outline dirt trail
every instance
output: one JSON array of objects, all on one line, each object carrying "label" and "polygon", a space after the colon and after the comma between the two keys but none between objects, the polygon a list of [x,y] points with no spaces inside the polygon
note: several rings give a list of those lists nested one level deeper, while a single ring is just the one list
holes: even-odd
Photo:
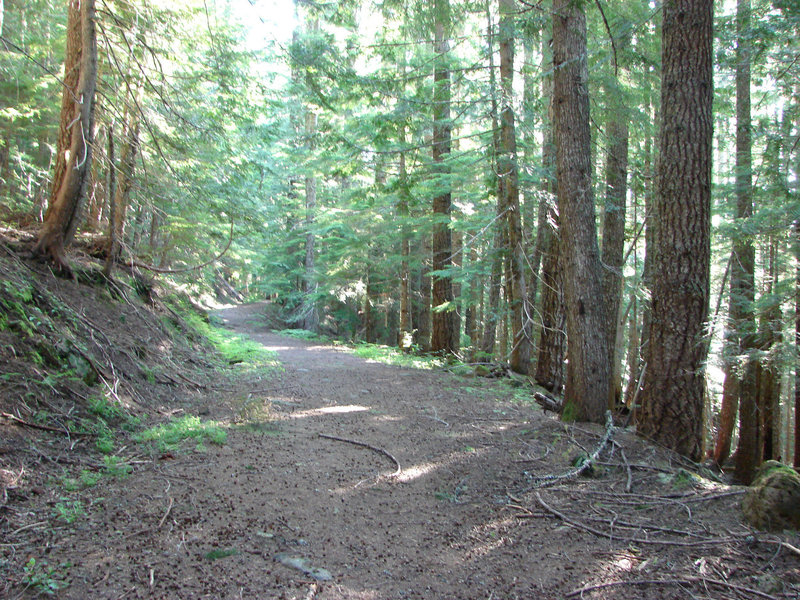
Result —
[{"label": "dirt trail", "polygon": [[[753,585],[734,545],[667,547],[604,539],[567,525],[536,502],[524,472],[544,473],[565,471],[580,444],[590,451],[604,433],[600,427],[566,428],[537,409],[499,398],[510,389],[489,380],[458,377],[447,373],[399,368],[365,361],[344,350],[262,332],[253,322],[259,307],[246,305],[220,313],[230,328],[245,332],[278,354],[286,372],[257,389],[242,389],[219,404],[270,403],[270,421],[259,426],[231,428],[225,446],[208,446],[207,451],[144,463],[127,479],[109,483],[85,520],[51,534],[49,562],[71,561],[72,584],[58,595],[65,598],[152,598],[443,599],[558,598],[586,584],[632,579],[681,578],[723,578],[735,558],[741,585]],[[721,490],[681,490],[667,502],[652,497],[659,473],[610,468],[601,479],[569,482],[540,495],[547,503],[598,527],[635,509],[665,527],[698,531],[673,538],[686,541],[700,534],[745,532],[736,517],[736,497]],[[586,593],[585,598],[690,598],[681,585],[648,587],[637,584]],[[660,454],[632,436],[620,432],[617,438],[631,463],[655,463]],[[788,583],[799,576],[785,552],[771,564]],[[620,528],[614,536],[659,536],[659,532]],[[702,597],[746,597],[720,587]],[[631,476],[636,496],[618,505]],[[224,413],[211,394],[208,407],[212,416]],[[702,558],[709,566],[702,576],[696,561]],[[320,436],[324,435],[357,441],[361,446]],[[753,548],[750,561],[762,560]],[[707,501],[703,495],[723,494]]]}]

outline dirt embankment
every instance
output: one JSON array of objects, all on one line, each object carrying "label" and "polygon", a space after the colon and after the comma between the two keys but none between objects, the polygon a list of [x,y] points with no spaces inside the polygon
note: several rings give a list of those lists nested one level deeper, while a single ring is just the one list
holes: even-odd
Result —
[{"label": "dirt embankment", "polygon": [[[216,421],[227,433],[225,444],[173,452],[145,452],[135,445],[116,452],[132,470],[126,477],[101,477],[93,487],[67,493],[62,483],[41,481],[38,490],[16,488],[3,505],[1,569],[7,574],[6,597],[32,597],[52,580],[57,598],[123,598],[472,599],[581,597],[586,598],[797,598],[800,593],[800,561],[787,543],[797,546],[797,538],[754,535],[739,521],[741,491],[694,475],[692,466],[619,430],[591,476],[550,482],[536,477],[567,472],[577,454],[592,454],[607,432],[599,425],[566,426],[532,405],[514,401],[514,388],[501,382],[384,365],[355,357],[346,349],[275,335],[259,323],[262,306],[251,304],[218,313],[227,326],[246,333],[279,356],[282,372],[227,374],[196,381],[191,393],[163,399],[163,413],[199,415]],[[56,432],[26,430],[26,437],[15,444],[27,447],[0,453],[3,471],[20,475],[51,464],[71,473],[69,448],[60,440],[55,456],[49,445]],[[83,512],[68,524],[53,508],[80,499]],[[16,425],[4,423],[1,431],[7,436]]]}]

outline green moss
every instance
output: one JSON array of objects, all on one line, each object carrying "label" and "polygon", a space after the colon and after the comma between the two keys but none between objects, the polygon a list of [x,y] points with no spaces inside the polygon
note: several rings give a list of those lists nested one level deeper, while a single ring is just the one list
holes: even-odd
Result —
[{"label": "green moss", "polygon": [[240,554],[236,548],[228,548],[226,549],[216,549],[209,552],[204,555],[206,559],[211,560],[216,560]]},{"label": "green moss", "polygon": [[562,421],[567,422],[574,422],[578,420],[579,414],[579,409],[574,403],[570,401],[565,403],[562,409],[561,417]]}]

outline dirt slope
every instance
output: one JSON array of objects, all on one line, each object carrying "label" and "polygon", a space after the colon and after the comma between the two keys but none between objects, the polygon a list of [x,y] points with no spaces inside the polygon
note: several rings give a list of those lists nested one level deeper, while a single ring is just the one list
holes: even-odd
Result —
[{"label": "dirt slope", "polygon": [[[605,433],[601,426],[566,427],[533,406],[510,402],[509,387],[490,380],[388,366],[356,358],[344,349],[278,336],[255,325],[260,306],[251,304],[219,313],[229,327],[250,333],[258,342],[278,352],[285,372],[261,384],[208,391],[208,416],[232,423],[225,446],[208,445],[205,451],[140,459],[128,478],[100,482],[85,516],[69,525],[52,520],[46,529],[33,529],[37,546],[19,546],[19,553],[35,551],[67,576],[71,585],[55,593],[58,598],[133,598],[462,599],[563,598],[585,586],[614,584],[584,592],[583,598],[800,598],[800,558],[778,539],[798,545],[797,537],[754,537],[739,521],[740,490],[693,477],[678,460],[619,430],[595,478],[578,478],[539,490],[529,476],[567,472],[574,454],[593,451]],[[17,585],[9,597],[36,595]],[[253,406],[269,411],[253,422]]]}]

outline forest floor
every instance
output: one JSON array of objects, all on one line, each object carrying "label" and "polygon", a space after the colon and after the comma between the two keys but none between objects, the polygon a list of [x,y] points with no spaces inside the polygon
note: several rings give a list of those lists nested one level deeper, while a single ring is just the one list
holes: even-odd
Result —
[{"label": "forest floor", "polygon": [[[0,419],[0,471],[4,483],[0,525],[0,597],[27,598],[49,592],[57,598],[271,599],[505,599],[800,598],[800,560],[797,534],[756,534],[742,523],[739,506],[744,489],[723,484],[696,467],[619,427],[601,455],[592,477],[565,479],[543,487],[538,477],[568,473],[577,454],[592,454],[606,436],[604,426],[564,424],[525,399],[530,391],[498,380],[458,375],[442,370],[390,366],[358,357],[345,347],[277,335],[263,320],[264,304],[250,304],[218,311],[225,325],[275,352],[281,367],[266,366],[258,373],[241,364],[202,375],[204,357],[185,355],[183,376],[190,393],[173,385],[153,402],[162,418],[193,414],[218,424],[228,437],[178,449],[144,451],[138,443],[115,450],[128,474],[94,478],[89,485],[65,486],[67,474],[80,479],[108,472],[115,462],[101,470],[83,440]],[[82,307],[111,338],[110,321]],[[139,396],[166,383],[162,376],[139,387]],[[136,334],[129,320],[125,336]]]}]

